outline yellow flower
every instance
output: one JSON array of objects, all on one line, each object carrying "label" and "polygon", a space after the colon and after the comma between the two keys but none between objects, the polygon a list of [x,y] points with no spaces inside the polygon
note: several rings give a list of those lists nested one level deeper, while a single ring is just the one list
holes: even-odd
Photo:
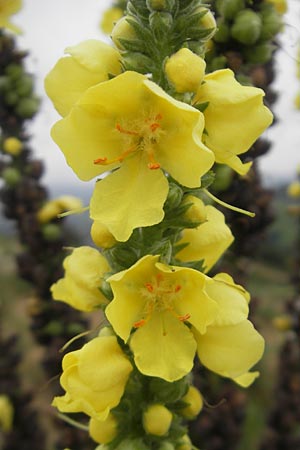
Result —
[{"label": "yellow flower", "polygon": [[2,28],[6,28],[16,33],[20,33],[20,29],[16,26],[10,22],[9,18],[20,10],[22,6],[22,0],[0,0],[0,29]]},{"label": "yellow flower", "polygon": [[266,1],[274,5],[276,12],[281,15],[285,14],[287,11],[287,1],[285,0],[268,0]]},{"label": "yellow flower", "polygon": [[56,218],[60,214],[67,211],[80,209],[83,207],[82,202],[78,197],[67,195],[65,195],[52,200],[51,200],[44,204],[37,214],[38,219],[40,223],[46,223]]},{"label": "yellow flower", "polygon": [[70,55],[60,59],[49,73],[45,79],[45,89],[48,96],[49,96],[60,115],[64,117],[69,113],[72,107],[79,99],[84,92],[90,87],[109,79],[109,74],[118,75],[121,71],[120,56],[117,50],[110,46],[98,40],[86,40],[75,46],[69,47],[65,49],[65,53]]},{"label": "yellow flower", "polygon": [[105,225],[98,221],[94,221],[91,228],[91,237],[93,241],[98,247],[108,249],[106,248],[110,248],[116,244],[117,242],[113,235],[111,234]]},{"label": "yellow flower", "polygon": [[[159,256],[147,255],[130,268],[114,275],[108,279],[115,297],[106,309],[106,314],[116,333],[126,342],[130,339],[130,346],[134,354],[135,362],[140,372],[146,375],[159,377],[171,382],[180,379],[192,369],[196,347],[196,343],[192,332],[185,322],[191,323],[201,334],[206,332],[207,326],[212,323],[217,315],[217,304],[206,295],[204,288],[206,276],[198,271],[192,269],[179,267],[171,267],[158,262]],[[133,329],[137,330],[131,335]]]},{"label": "yellow flower", "polygon": [[296,181],[292,183],[288,186],[288,188],[287,192],[289,196],[295,198],[299,198],[300,196],[300,182],[298,181]]},{"label": "yellow flower", "polygon": [[86,246],[82,246],[74,250],[71,255],[67,256],[64,261],[63,265],[65,269],[65,276],[52,285],[51,290],[54,300],[62,301],[79,310],[84,311],[91,311],[99,307],[107,302],[107,300],[99,289],[104,274],[110,270],[110,268],[105,258],[94,248]]},{"label": "yellow flower", "polygon": [[188,92],[196,92],[204,77],[206,64],[204,60],[187,48],[182,48],[166,60],[165,71],[168,79],[174,86],[177,92],[181,93]]},{"label": "yellow flower", "polygon": [[111,33],[115,23],[116,22],[123,16],[123,11],[121,8],[117,7],[111,7],[104,12],[102,18],[100,22],[100,27],[103,32],[107,34]]},{"label": "yellow flower", "polygon": [[14,137],[9,137],[5,139],[3,143],[3,149],[5,152],[10,154],[14,156],[18,156],[21,153],[23,146],[22,142],[18,139]]},{"label": "yellow flower", "polygon": [[100,421],[91,417],[89,424],[89,433],[93,440],[98,443],[103,444],[109,443],[116,437],[117,433],[117,428],[118,424],[115,416],[111,412],[104,421]]},{"label": "yellow flower", "polygon": [[200,177],[207,172],[214,162],[213,153],[200,142],[204,125],[203,114],[188,105],[172,98],[159,87],[141,74],[128,71],[109,81],[101,83],[87,90],[73,107],[69,115],[55,124],[52,130],[52,137],[64,153],[69,164],[81,180],[87,180],[111,170],[118,169],[97,183],[91,200],[90,209],[91,218],[104,224],[118,241],[126,241],[130,236],[134,228],[153,225],[160,222],[164,215],[163,208],[168,192],[168,183],[162,168],[181,184],[188,187],[199,187]]},{"label": "yellow flower", "polygon": [[205,205],[200,199],[191,196],[195,206],[199,208],[201,212],[205,210],[206,221],[202,223],[196,228],[183,230],[182,237],[177,243],[178,245],[183,244],[189,244],[176,254],[176,258],[182,261],[198,261],[202,259],[204,260],[205,272],[208,272],[211,268],[219,259],[226,249],[230,246],[234,239],[230,229],[226,224],[224,215],[214,207],[210,205]]},{"label": "yellow flower", "polygon": [[203,134],[203,141],[215,154],[216,162],[228,165],[237,172],[242,175],[246,174],[252,163],[243,164],[237,155],[245,153],[260,135],[272,122],[273,117],[268,108],[264,106],[263,101],[264,92],[261,89],[247,86],[242,86],[234,77],[234,73],[228,69],[222,69],[214,72],[205,76],[203,84],[199,87],[194,100],[194,104],[208,102],[208,105],[204,112],[206,133]]},{"label": "yellow flower", "polygon": [[109,414],[110,410],[118,405],[123,394],[129,376],[132,370],[132,365],[118,344],[115,336],[104,336],[95,338],[86,344],[79,350],[66,354],[63,359],[63,373],[60,379],[60,383],[66,392],[65,396],[55,397],[53,401],[53,406],[57,407],[61,412],[82,412],[97,420],[106,420]]},{"label": "yellow flower", "polygon": [[168,432],[172,422],[172,414],[164,405],[160,404],[152,404],[147,407],[143,414],[143,427],[147,434],[158,436],[164,436]]},{"label": "yellow flower", "polygon": [[187,394],[181,399],[183,402],[187,403],[187,406],[180,410],[180,414],[186,418],[190,420],[194,419],[199,413],[202,410],[203,406],[203,398],[201,394],[197,388],[191,385],[188,390]]},{"label": "yellow flower", "polygon": [[2,394],[1,396],[0,394],[0,431],[1,429],[5,432],[8,432],[12,430],[13,424],[14,408],[12,403],[8,396]]},{"label": "yellow flower", "polygon": [[218,314],[213,323],[208,326],[206,332],[202,335],[197,331],[193,331],[197,342],[197,353],[202,364],[212,371],[222,376],[231,378],[237,383],[244,387],[249,386],[259,374],[256,372],[248,372],[251,367],[258,362],[262,355],[264,350],[264,340],[260,334],[256,331],[250,321],[247,320],[249,295],[242,287],[235,284],[230,276],[226,274],[218,274],[213,279],[207,278],[205,290],[209,297],[215,300],[219,307]]}]

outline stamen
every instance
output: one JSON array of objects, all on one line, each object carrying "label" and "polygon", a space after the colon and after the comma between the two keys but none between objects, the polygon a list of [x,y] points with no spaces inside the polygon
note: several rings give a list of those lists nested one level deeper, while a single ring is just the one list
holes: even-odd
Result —
[{"label": "stamen", "polygon": [[178,319],[183,322],[188,320],[191,316],[188,312],[187,314],[186,314],[183,316],[178,316]]},{"label": "stamen", "polygon": [[175,292],[179,292],[181,290],[181,286],[179,285],[178,284],[175,288]]},{"label": "stamen", "polygon": [[139,328],[143,326],[144,324],[145,326],[146,320],[142,319],[141,320],[134,323],[133,326],[135,328]]},{"label": "stamen", "polygon": [[155,170],[160,168],[160,164],[159,163],[155,161],[154,154],[153,150],[151,149],[148,150],[148,155],[149,163],[147,165],[150,170]]},{"label": "stamen", "polygon": [[152,284],[150,283],[146,283],[145,286],[148,291],[148,292],[152,293],[154,290],[154,288]]},{"label": "stamen", "polygon": [[94,164],[99,165],[109,165],[118,162],[122,162],[125,158],[127,156],[135,150],[137,148],[134,146],[125,151],[119,156],[113,159],[109,160],[106,158],[108,157],[98,158],[93,161]]},{"label": "stamen", "polygon": [[116,129],[121,133],[131,135],[135,135],[135,136],[139,135],[139,133],[134,131],[124,129],[118,122],[116,125]]},{"label": "stamen", "polygon": [[156,129],[161,127],[162,126],[158,123],[155,122],[151,124],[150,127],[151,131],[154,132],[156,131]]}]

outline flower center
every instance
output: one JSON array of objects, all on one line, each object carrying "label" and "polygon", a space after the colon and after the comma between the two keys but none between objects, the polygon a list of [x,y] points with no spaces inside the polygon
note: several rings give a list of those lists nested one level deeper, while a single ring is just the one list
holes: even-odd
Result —
[{"label": "flower center", "polygon": [[160,272],[149,282],[145,283],[144,287],[141,290],[141,294],[147,301],[143,315],[143,318],[134,324],[134,328],[139,328],[149,321],[154,311],[158,311],[160,312],[167,311],[174,315],[177,319],[181,321],[187,321],[190,317],[190,313],[183,316],[178,315],[174,309],[174,300],[178,298],[178,294],[181,290],[181,285],[172,283],[167,279],[166,280]]},{"label": "flower center", "polygon": [[126,157],[141,150],[146,152],[148,160],[148,168],[152,170],[160,169],[160,164],[155,160],[154,149],[160,137],[164,132],[162,129],[161,124],[162,115],[160,113],[153,116],[147,117],[131,123],[129,127],[118,122],[115,124],[115,130],[123,136],[123,140],[126,148],[120,155],[112,159],[105,157],[98,158],[94,160],[94,164],[99,165],[108,165],[119,162],[121,163]]}]

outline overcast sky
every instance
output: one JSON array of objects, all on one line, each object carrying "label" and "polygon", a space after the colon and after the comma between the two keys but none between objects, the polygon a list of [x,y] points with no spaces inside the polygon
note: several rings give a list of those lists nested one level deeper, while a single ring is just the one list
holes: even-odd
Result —
[{"label": "overcast sky", "polygon": [[[103,11],[111,4],[111,0],[23,0],[24,4],[23,10],[14,17],[13,21],[23,29],[23,35],[17,39],[20,48],[29,50],[31,55],[28,59],[28,67],[36,76],[36,91],[42,98],[41,110],[30,128],[32,135],[32,145],[37,154],[45,160],[47,168],[45,180],[49,187],[66,181],[69,186],[68,192],[72,192],[72,187],[81,187],[83,182],[79,181],[67,165],[61,152],[51,139],[49,134],[51,125],[59,118],[51,103],[44,94],[43,85],[44,77],[62,55],[65,47],[76,44],[85,39],[95,38],[109,41],[101,32],[98,25]],[[281,49],[277,55],[277,79],[275,86],[280,92],[280,98],[276,105],[276,113],[278,117],[278,124],[267,131],[267,136],[275,143],[267,156],[261,158],[261,168],[267,180],[294,177],[297,165],[300,164],[300,112],[294,109],[294,98],[300,87],[300,82],[296,77],[296,67],[297,47],[300,37],[300,0],[289,0],[289,11],[285,16],[285,32],[281,40]]]}]

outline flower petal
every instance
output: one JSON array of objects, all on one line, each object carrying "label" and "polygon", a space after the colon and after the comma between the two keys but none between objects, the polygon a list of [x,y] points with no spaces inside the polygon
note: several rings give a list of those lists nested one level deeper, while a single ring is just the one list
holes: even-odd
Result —
[{"label": "flower petal", "polygon": [[191,229],[184,229],[182,237],[176,244],[180,244],[187,243],[188,245],[176,254],[176,258],[182,261],[196,261],[204,258],[205,272],[208,272],[234,240],[233,236],[230,229],[226,224],[224,214],[217,210],[215,207],[209,205],[205,206],[206,218],[206,222],[202,223],[199,227]]},{"label": "flower petal", "polygon": [[158,260],[160,256],[147,255],[141,259],[127,270],[118,273],[112,276],[107,280],[111,285],[114,294],[114,298],[110,304],[106,308],[105,313],[115,332],[126,342],[129,337],[134,324],[142,318],[146,302],[140,290],[145,287],[145,283],[150,281],[152,275],[156,273],[154,269],[154,265]]},{"label": "flower petal", "polygon": [[233,378],[233,381],[239,385],[246,388],[248,387],[259,377],[260,373],[257,371],[253,372],[248,372],[244,374],[239,376],[240,377]]},{"label": "flower petal", "polygon": [[147,165],[143,156],[137,155],[125,161],[120,169],[116,171],[97,183],[91,199],[90,208],[90,215],[93,220],[98,220],[105,225],[118,241],[127,241],[133,230],[138,227],[145,226],[150,226],[159,223],[164,217],[163,205],[166,199],[168,192],[168,183],[166,178],[161,170],[150,170]]},{"label": "flower petal", "polygon": [[262,355],[264,350],[264,340],[260,334],[256,331],[250,321],[246,320],[241,323],[234,325],[220,327],[214,326],[209,327],[206,334],[201,335],[195,331],[195,336],[198,346],[198,355],[201,362],[205,366],[210,370],[219,374],[225,377],[236,378],[246,373],[252,366],[258,362]]},{"label": "flower petal", "polygon": [[184,376],[191,371],[193,364],[193,360],[196,348],[196,344],[193,335],[187,326],[182,323],[169,312],[165,311],[161,312],[152,313],[151,319],[134,333],[130,341],[130,346],[134,354],[135,362],[140,372],[146,375],[158,377],[170,382],[176,381]]},{"label": "flower petal", "polygon": [[210,102],[208,106],[204,112],[207,135],[203,135],[204,143],[215,153],[217,162],[227,164],[240,173],[246,173],[246,167],[244,167],[236,155],[246,152],[263,131],[272,123],[272,115],[268,108],[263,105],[263,99],[264,93],[261,89],[247,86],[243,86],[237,82],[232,71],[228,69],[219,70],[205,76],[205,82],[200,86],[196,95],[196,103]]}]

